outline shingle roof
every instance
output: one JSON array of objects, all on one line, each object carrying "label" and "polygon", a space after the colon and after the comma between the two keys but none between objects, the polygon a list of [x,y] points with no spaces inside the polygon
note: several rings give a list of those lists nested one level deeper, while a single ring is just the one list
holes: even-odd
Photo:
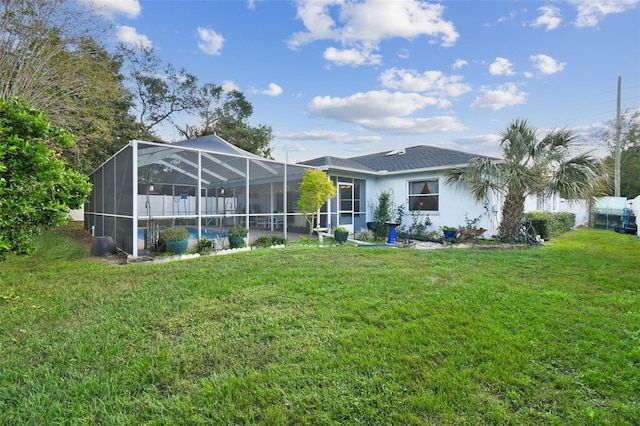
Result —
[{"label": "shingle roof", "polygon": [[317,167],[324,166],[332,168],[346,168],[372,172],[378,172],[382,171],[393,172],[438,168],[445,168],[450,166],[467,164],[472,158],[484,156],[454,150],[439,148],[431,146],[421,145],[400,150],[388,151],[344,159],[333,157],[321,157],[301,163]]},{"label": "shingle roof", "polygon": [[325,167],[345,169],[349,169],[360,170],[370,172],[375,172],[376,170],[372,169],[350,159],[344,159],[336,157],[329,156],[325,156],[303,162],[301,164],[307,165],[315,167]]}]

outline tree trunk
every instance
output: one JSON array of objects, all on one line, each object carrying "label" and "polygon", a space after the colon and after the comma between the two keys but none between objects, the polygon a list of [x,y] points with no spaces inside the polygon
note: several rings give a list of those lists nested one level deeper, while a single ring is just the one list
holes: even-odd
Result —
[{"label": "tree trunk", "polygon": [[523,193],[516,191],[510,190],[505,198],[505,201],[503,206],[502,217],[499,228],[499,239],[505,241],[513,241],[517,235],[518,231],[518,223],[524,211],[524,205],[525,197]]}]

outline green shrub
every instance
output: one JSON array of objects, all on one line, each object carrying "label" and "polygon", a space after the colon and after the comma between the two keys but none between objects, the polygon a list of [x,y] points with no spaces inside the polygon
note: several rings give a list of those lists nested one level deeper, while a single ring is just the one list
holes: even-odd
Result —
[{"label": "green shrub", "polygon": [[390,190],[379,192],[377,203],[372,201],[371,201],[369,206],[372,211],[373,232],[376,239],[383,239],[387,236],[388,230],[386,223],[392,220],[393,212],[393,191]]},{"label": "green shrub", "polygon": [[277,235],[265,235],[256,239],[252,246],[259,247],[268,247],[278,245],[285,245],[287,241],[283,236]]},{"label": "green shrub", "polygon": [[372,231],[370,230],[362,230],[356,235],[355,239],[361,241],[374,241],[374,235]]},{"label": "green shrub", "polygon": [[198,253],[210,253],[213,247],[213,240],[209,239],[203,237],[198,240],[197,249]]},{"label": "green shrub", "polygon": [[228,237],[240,237],[245,238],[248,234],[248,229],[244,227],[241,223],[237,223],[230,229],[229,229],[227,233]]},{"label": "green shrub", "polygon": [[159,239],[161,242],[174,241],[180,241],[189,238],[189,233],[187,229],[183,227],[172,227],[161,230],[159,233]]},{"label": "green shrub", "polygon": [[525,214],[524,220],[531,222],[533,227],[543,240],[547,240],[570,230],[575,226],[575,214],[567,212],[545,212],[533,211]]}]

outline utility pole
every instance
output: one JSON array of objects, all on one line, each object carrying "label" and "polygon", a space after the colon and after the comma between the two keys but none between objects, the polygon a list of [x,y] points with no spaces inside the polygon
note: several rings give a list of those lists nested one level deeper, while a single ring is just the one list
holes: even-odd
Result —
[{"label": "utility pole", "polygon": [[621,76],[618,77],[617,96],[617,106],[616,125],[615,148],[615,171],[614,196],[619,197],[620,195],[620,173],[621,151],[620,145],[621,127],[620,115],[621,103]]}]

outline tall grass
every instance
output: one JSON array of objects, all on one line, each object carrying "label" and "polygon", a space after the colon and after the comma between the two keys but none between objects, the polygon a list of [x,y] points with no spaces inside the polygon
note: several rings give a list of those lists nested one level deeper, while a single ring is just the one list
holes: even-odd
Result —
[{"label": "tall grass", "polygon": [[576,230],[540,249],[508,251],[474,250],[396,250],[347,247],[264,250],[161,264],[112,265],[88,257],[89,247],[71,236],[78,231],[68,227],[43,235],[33,258],[11,258],[0,265],[0,424],[555,424],[637,424],[640,414],[640,244],[637,238],[608,231]]}]

